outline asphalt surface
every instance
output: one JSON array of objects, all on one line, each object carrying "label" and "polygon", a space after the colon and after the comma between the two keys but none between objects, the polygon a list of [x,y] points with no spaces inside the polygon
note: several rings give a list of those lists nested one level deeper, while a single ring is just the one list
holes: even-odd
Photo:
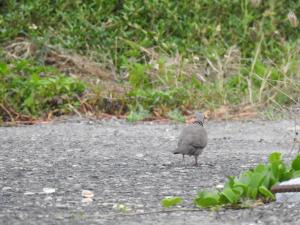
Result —
[{"label": "asphalt surface", "polygon": [[[208,122],[206,126],[209,137],[209,144],[200,157],[198,167],[192,166],[194,158],[187,158],[184,166],[181,156],[169,153],[175,148],[180,131],[184,125],[145,123],[131,124],[121,121],[95,121],[74,118],[63,122],[54,122],[50,124],[13,127],[0,127],[0,224],[6,225],[57,224],[134,224],[156,225],[169,224],[203,224],[300,224],[300,203],[273,203],[249,209],[222,209],[218,212],[202,209],[196,212],[192,202],[197,192],[224,183],[228,175],[236,175],[260,162],[266,162],[269,154],[274,151],[282,151],[284,159],[289,160],[297,153],[297,146],[293,146],[294,130],[294,121],[285,121],[219,122]],[[160,204],[160,200],[166,196],[181,196],[185,201],[167,213]],[[92,203],[82,198],[82,190],[90,190],[94,194]],[[48,188],[49,194],[44,188]]]}]

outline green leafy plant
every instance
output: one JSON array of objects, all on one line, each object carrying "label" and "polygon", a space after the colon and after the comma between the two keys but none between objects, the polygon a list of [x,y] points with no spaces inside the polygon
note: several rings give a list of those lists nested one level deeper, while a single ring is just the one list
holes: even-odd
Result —
[{"label": "green leafy plant", "polygon": [[31,116],[42,116],[44,112],[45,114],[54,110],[59,114],[63,114],[72,111],[69,106],[77,108],[80,104],[79,96],[82,94],[86,87],[84,83],[74,78],[69,77],[62,74],[50,67],[38,66],[33,65],[28,61],[17,61],[10,65],[4,63],[0,63],[0,98],[1,106],[0,115],[4,120],[13,118],[5,118],[16,113]]},{"label": "green leafy plant", "polygon": [[182,198],[178,197],[165,197],[165,198],[161,200],[161,205],[166,208],[169,208],[179,204],[182,202]]},{"label": "green leafy plant", "polygon": [[279,182],[291,179],[291,178],[298,177],[300,173],[300,155],[297,155],[292,162],[292,167],[288,166],[282,161],[280,153],[276,152],[270,154],[268,164],[258,164],[255,168],[241,173],[239,177],[228,177],[228,180],[225,184],[223,190],[217,191],[205,191],[199,192],[197,196],[194,200],[195,205],[199,207],[212,207],[220,205],[232,205],[230,206],[241,205],[245,201],[249,199],[254,199],[254,200],[259,198],[268,201],[275,200],[275,196],[273,194],[270,190],[273,185]]},{"label": "green leafy plant", "polygon": [[168,114],[169,118],[178,122],[185,122],[185,118],[182,114],[178,109],[177,109],[170,111]]},{"label": "green leafy plant", "polygon": [[[198,207],[203,208],[211,208],[224,206],[239,207],[248,207],[252,201],[259,199],[263,201],[271,201],[275,200],[275,196],[270,190],[273,185],[286,180],[300,176],[300,155],[297,155],[292,161],[290,166],[286,165],[283,161],[279,152],[275,152],[269,155],[268,162],[267,164],[259,164],[254,168],[243,172],[237,177],[233,176],[229,176],[227,181],[221,190],[203,191],[199,192],[194,200],[194,204]],[[165,198],[160,202],[166,207],[170,207],[183,199],[175,197],[173,198]]]},{"label": "green leafy plant", "polygon": [[[225,105],[243,106],[250,103],[251,106],[286,105],[298,102],[299,90],[299,54],[298,49],[300,33],[299,28],[291,24],[287,18],[289,11],[297,12],[300,6],[300,2],[278,0],[254,1],[192,1],[184,0],[179,2],[170,0],[160,1],[155,0],[151,1],[138,0],[134,1],[112,1],[104,0],[76,1],[28,0],[25,4],[19,1],[2,1],[0,9],[0,42],[4,44],[0,49],[0,57],[34,59],[35,63],[59,65],[52,60],[43,59],[54,49],[62,47],[68,52],[86,56],[93,62],[101,63],[118,80],[117,85],[126,87],[122,97],[127,108],[136,108],[140,105],[151,113],[157,112],[166,117],[169,112],[177,108],[186,111],[200,108],[213,111]],[[28,114],[36,115],[39,110],[32,102],[33,97],[29,97],[22,102]],[[98,103],[103,96],[98,97],[89,108],[101,110]],[[113,91],[107,95],[116,96],[116,92]],[[58,54],[56,60],[62,60]],[[5,102],[11,106],[14,102]],[[30,70],[30,66],[23,70]],[[116,114],[120,113],[112,110]]]},{"label": "green leafy plant", "polygon": [[132,122],[140,121],[145,119],[150,116],[150,115],[149,111],[143,109],[143,107],[139,106],[137,110],[134,110],[130,111],[129,115],[127,117],[127,121]]}]

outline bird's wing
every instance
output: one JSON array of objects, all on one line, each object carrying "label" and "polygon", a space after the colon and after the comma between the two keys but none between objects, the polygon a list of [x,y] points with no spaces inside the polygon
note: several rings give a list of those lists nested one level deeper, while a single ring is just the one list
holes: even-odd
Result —
[{"label": "bird's wing", "polygon": [[204,148],[207,144],[207,134],[206,130],[202,127],[196,126],[188,126],[190,127],[185,127],[187,128],[183,130],[180,142],[185,144],[186,145],[190,145],[195,148]]}]

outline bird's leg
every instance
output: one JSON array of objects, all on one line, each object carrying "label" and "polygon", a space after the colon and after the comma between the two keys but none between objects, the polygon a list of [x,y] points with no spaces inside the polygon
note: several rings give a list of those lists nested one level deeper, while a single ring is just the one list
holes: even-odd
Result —
[{"label": "bird's leg", "polygon": [[194,166],[198,166],[198,155],[195,155],[195,162]]},{"label": "bird's leg", "polygon": [[182,162],[184,166],[185,164],[185,156],[186,155],[182,154]]},{"label": "bird's leg", "polygon": [[184,167],[186,167],[185,158],[185,154],[182,154],[182,162]]}]

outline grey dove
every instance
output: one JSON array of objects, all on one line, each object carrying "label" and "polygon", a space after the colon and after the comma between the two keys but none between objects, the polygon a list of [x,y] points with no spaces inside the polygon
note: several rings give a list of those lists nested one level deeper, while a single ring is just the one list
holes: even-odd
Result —
[{"label": "grey dove", "polygon": [[185,156],[185,155],[194,156],[195,158],[195,165],[198,165],[198,157],[206,146],[207,144],[207,133],[204,127],[203,128],[204,121],[204,117],[202,113],[198,112],[196,114],[196,118],[195,122],[192,123],[194,124],[189,125],[183,129],[179,137],[178,145],[176,149],[172,152],[175,154],[182,154],[183,156],[183,161]]}]

